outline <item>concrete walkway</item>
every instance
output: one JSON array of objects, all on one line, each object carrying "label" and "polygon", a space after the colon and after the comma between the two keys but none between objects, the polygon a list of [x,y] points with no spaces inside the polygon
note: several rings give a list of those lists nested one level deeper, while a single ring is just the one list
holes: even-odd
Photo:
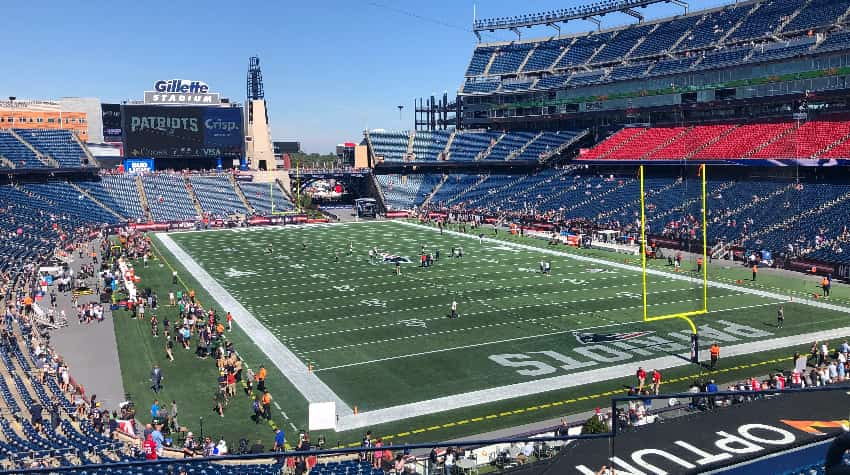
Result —
[{"label": "concrete walkway", "polygon": [[[104,322],[84,324],[78,323],[76,308],[71,301],[71,292],[61,294],[57,292],[57,315],[64,308],[68,321],[67,327],[52,331],[51,336],[51,343],[56,350],[68,363],[72,377],[85,388],[87,398],[96,393],[98,400],[103,402],[107,409],[116,409],[119,403],[125,400],[125,395],[111,311],[108,307],[104,307]],[[91,262],[91,258],[87,256],[81,259],[75,254],[71,265],[76,275],[83,264]],[[81,296],[78,300],[80,304],[98,301],[98,296],[94,294],[89,296]],[[94,289],[95,281],[89,278],[88,284]]]}]

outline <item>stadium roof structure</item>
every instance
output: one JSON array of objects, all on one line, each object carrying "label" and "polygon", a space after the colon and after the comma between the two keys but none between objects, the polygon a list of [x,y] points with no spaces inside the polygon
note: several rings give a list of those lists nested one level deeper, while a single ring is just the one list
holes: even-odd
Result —
[{"label": "stadium roof structure", "polygon": [[609,13],[621,12],[632,16],[642,23],[643,15],[633,9],[659,3],[673,3],[683,7],[686,14],[688,10],[688,4],[681,0],[604,0],[588,5],[510,17],[473,20],[473,31],[480,40],[480,31],[492,31],[505,29],[513,31],[521,38],[520,28],[527,28],[544,25],[552,27],[561,32],[556,23],[565,23],[572,20],[587,20],[596,24],[597,28],[601,27],[601,23],[597,16],[603,16]]}]

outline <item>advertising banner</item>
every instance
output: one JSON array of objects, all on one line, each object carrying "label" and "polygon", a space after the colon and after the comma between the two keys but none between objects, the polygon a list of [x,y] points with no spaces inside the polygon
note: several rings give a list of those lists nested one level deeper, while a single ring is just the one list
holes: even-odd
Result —
[{"label": "advertising banner", "polygon": [[135,158],[131,159],[125,159],[123,163],[125,172],[129,174],[134,174],[150,172],[154,170],[154,160],[150,158]]},{"label": "advertising banner", "polygon": [[210,158],[239,159],[243,157],[244,141],[242,110],[238,108],[127,105],[123,107],[122,122],[126,156],[133,157],[172,158]]},{"label": "advertising banner", "polygon": [[109,143],[122,142],[123,134],[121,120],[121,108],[120,104],[101,104],[102,113],[103,135],[104,141]]}]

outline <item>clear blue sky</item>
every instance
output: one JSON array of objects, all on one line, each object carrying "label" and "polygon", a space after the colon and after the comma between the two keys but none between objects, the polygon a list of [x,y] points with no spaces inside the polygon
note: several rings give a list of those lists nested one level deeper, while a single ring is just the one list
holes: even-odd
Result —
[{"label": "clear blue sky", "polygon": [[[104,102],[137,99],[159,79],[180,78],[205,80],[215,91],[240,102],[244,102],[248,57],[257,54],[260,58],[274,139],[299,139],[305,151],[326,153],[342,141],[359,141],[363,128],[412,129],[413,98],[457,90],[477,39],[468,29],[473,17],[473,0],[427,0],[199,1],[83,1],[25,0],[0,3],[4,43],[0,82],[0,97],[51,99],[66,96],[98,97]],[[584,4],[573,0],[477,0],[478,18],[507,16]],[[645,9],[649,18],[682,13],[679,7],[664,4]],[[725,4],[726,0],[692,0],[692,10]],[[631,22],[630,16],[614,15],[605,18],[607,27]],[[564,32],[592,29],[588,22],[578,22],[564,27]],[[551,29],[525,30],[528,37],[551,35]],[[511,32],[486,36],[487,41],[511,39]],[[400,121],[396,105],[406,105]]]}]

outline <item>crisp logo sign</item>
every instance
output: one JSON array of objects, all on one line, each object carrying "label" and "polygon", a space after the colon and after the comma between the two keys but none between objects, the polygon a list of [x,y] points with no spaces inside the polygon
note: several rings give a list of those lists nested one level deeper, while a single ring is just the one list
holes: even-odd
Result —
[{"label": "crisp logo sign", "polygon": [[154,86],[155,91],[161,93],[165,92],[172,93],[189,93],[194,94],[198,93],[205,94],[209,92],[209,87],[205,82],[180,79],[173,79],[169,80],[161,80],[156,82]]},{"label": "crisp logo sign", "polygon": [[221,103],[219,93],[211,93],[208,85],[204,81],[181,79],[171,79],[167,80],[160,80],[154,83],[154,90],[144,92],[144,102],[147,104],[173,104],[184,105],[188,104],[213,105]]}]

